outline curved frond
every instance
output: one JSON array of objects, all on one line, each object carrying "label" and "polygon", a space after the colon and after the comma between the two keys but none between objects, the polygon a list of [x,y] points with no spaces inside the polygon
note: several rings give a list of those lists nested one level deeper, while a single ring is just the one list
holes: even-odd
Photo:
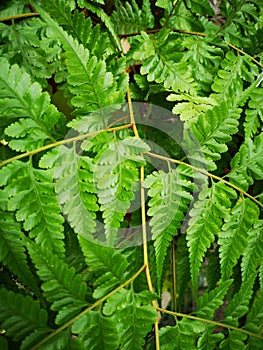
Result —
[{"label": "curved frond", "polygon": [[160,286],[163,269],[163,266],[168,247],[171,242],[173,236],[178,234],[177,230],[184,218],[184,213],[187,211],[189,202],[192,200],[192,196],[189,192],[193,192],[193,184],[189,181],[185,180],[184,177],[180,176],[180,171],[176,169],[169,169],[168,174],[161,170],[145,178],[145,187],[149,189],[148,194],[151,198],[149,201],[149,209],[147,214],[151,217],[150,222],[152,237],[154,241],[156,259],[158,288],[160,291]]},{"label": "curved frond", "polygon": [[256,87],[250,94],[250,99],[248,103],[248,107],[245,112],[246,113],[246,117],[244,125],[245,135],[246,139],[251,138],[259,131],[260,131],[262,132],[263,114],[262,97],[263,89],[259,87]]},{"label": "curved frond", "polygon": [[[16,341],[22,340],[36,330],[38,332],[37,336],[35,340],[40,339],[51,330],[49,328],[47,325],[47,314],[46,310],[40,308],[39,302],[35,300],[29,295],[25,296],[21,294],[16,294],[12,292],[5,289],[0,289],[0,320],[1,328],[6,330],[6,335],[12,337]],[[28,350],[31,348],[26,348]]]},{"label": "curved frond", "polygon": [[198,201],[195,203],[193,208],[190,212],[191,219],[189,220],[187,233],[186,234],[187,243],[189,250],[189,254],[190,266],[192,281],[195,292],[198,290],[198,274],[206,252],[215,238],[215,235],[218,234],[223,223],[223,219],[225,219],[229,216],[228,209],[232,205],[230,200],[236,197],[235,192],[224,184],[220,182],[216,183],[212,183],[212,188],[204,188],[199,195]]},{"label": "curved frond", "polygon": [[242,281],[246,281],[250,275],[254,273],[257,270],[258,266],[262,266],[263,262],[262,250],[263,240],[263,220],[259,220],[248,232],[248,243],[245,249],[243,254],[241,266],[242,272]]},{"label": "curved frond", "polygon": [[[50,102],[50,98],[47,92],[42,92],[41,87],[38,83],[32,82],[31,77],[15,64],[11,66],[5,59],[0,58],[0,109],[2,117],[6,117],[10,125],[5,129],[5,133],[12,138],[9,142],[9,147],[17,151],[30,151],[42,146],[48,141],[54,141],[55,129],[55,125],[62,116]],[[10,121],[20,118],[17,122],[10,124]]]},{"label": "curved frond", "polygon": [[56,319],[56,324],[62,324],[80,312],[83,307],[87,305],[86,299],[87,289],[87,285],[82,281],[82,277],[80,274],[76,274],[74,267],[70,267],[51,252],[48,250],[35,244],[28,243],[27,247],[31,258],[37,270],[37,273],[43,282],[41,287],[44,292],[44,297],[52,304],[51,309],[58,312]]},{"label": "curved frond", "polygon": [[234,207],[232,208],[230,216],[225,218],[225,222],[221,230],[218,234],[219,239],[218,240],[220,256],[221,273],[223,280],[228,279],[232,274],[232,270],[240,256],[244,255],[244,251],[248,244],[248,237],[247,233],[254,223],[258,220],[259,210],[257,206],[248,198],[245,199],[241,197]]},{"label": "curved frond", "polygon": [[79,236],[79,241],[87,264],[89,268],[89,272],[94,273],[96,277],[93,277],[95,290],[93,294],[94,298],[98,299],[102,297],[123,282],[128,273],[127,269],[128,263],[125,257],[120,253],[116,252],[113,248],[97,244]]},{"label": "curved frond", "polygon": [[85,315],[78,319],[72,326],[72,331],[74,334],[78,334],[78,338],[83,342],[85,348],[91,350],[105,349],[112,350],[117,350],[119,347],[119,338],[118,329],[116,324],[112,318],[103,316],[102,311],[90,311]]},{"label": "curved frond", "polygon": [[[118,326],[120,337],[120,348],[124,350],[141,350],[145,342],[145,336],[151,329],[157,315],[156,311],[150,303],[155,298],[153,294],[147,291],[144,291],[136,294],[133,289],[127,290],[123,289],[109,298],[103,310],[105,314],[109,316],[113,315],[117,323],[118,321]],[[128,314],[130,317],[126,318]]]},{"label": "curved frond", "polygon": [[95,218],[96,218],[95,212],[98,211],[97,198],[94,194],[95,190],[93,182],[94,177],[92,171],[93,166],[92,159],[86,156],[80,156],[77,151],[75,142],[71,148],[62,146],[57,156],[55,167],[55,189],[58,200],[62,208],[63,214],[67,216],[67,220],[77,233],[88,237],[95,232],[96,224]]},{"label": "curved frond", "polygon": [[141,32],[141,36],[137,37],[136,50],[133,54],[133,59],[138,60],[143,64],[140,70],[142,75],[147,75],[147,79],[149,82],[154,81],[158,83],[162,83],[166,89],[172,88],[175,92],[179,91],[189,93],[196,96],[198,88],[197,85],[192,76],[191,68],[186,63],[181,61],[181,54],[177,52],[181,49],[181,39],[176,37],[176,34],[170,33],[170,31],[166,29],[162,29],[159,33],[153,35],[149,35],[145,32]]},{"label": "curved frond", "polygon": [[34,238],[37,243],[43,245],[60,256],[64,255],[64,244],[62,240],[64,239],[63,228],[63,224],[64,220],[62,216],[54,190],[52,171],[33,168],[31,160],[26,163],[20,161],[16,161],[4,167],[0,171],[0,186],[5,185],[5,190],[8,194],[9,198],[7,209],[11,211],[15,211],[17,220],[23,222],[23,228],[28,231],[30,238]]}]

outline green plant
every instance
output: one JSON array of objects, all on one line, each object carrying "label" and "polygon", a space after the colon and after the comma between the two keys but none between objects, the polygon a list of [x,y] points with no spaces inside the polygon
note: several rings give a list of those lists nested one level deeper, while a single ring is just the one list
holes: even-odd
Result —
[{"label": "green plant", "polygon": [[[263,92],[260,71],[263,67],[263,5],[253,0],[220,1],[220,7],[207,1],[118,1],[54,0],[36,1],[14,0],[3,5],[0,14],[0,119],[1,130],[0,209],[0,270],[1,280],[0,299],[1,349],[231,349],[261,349],[263,342],[262,324],[263,248],[262,192],[263,168]],[[160,308],[163,291],[168,291],[172,299],[166,308]]]}]

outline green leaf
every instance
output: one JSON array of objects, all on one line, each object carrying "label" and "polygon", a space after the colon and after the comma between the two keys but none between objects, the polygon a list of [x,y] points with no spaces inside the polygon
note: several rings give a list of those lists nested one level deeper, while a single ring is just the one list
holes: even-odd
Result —
[{"label": "green leaf", "polygon": [[44,296],[51,304],[51,310],[59,312],[56,318],[56,324],[62,324],[80,312],[87,303],[85,299],[87,292],[87,285],[82,281],[82,277],[80,274],[76,274],[74,267],[70,267],[50,251],[32,243],[28,243],[28,248],[30,256],[37,270],[37,273],[43,282],[41,287],[44,292]]},{"label": "green leaf", "polygon": [[33,168],[31,160],[26,163],[17,160],[0,169],[0,185],[6,185],[5,190],[9,194],[8,210],[16,212],[16,220],[23,222],[23,226],[24,230],[29,231],[29,236],[39,244],[41,244],[60,256],[64,256],[64,245],[63,240],[64,236],[63,229],[63,224],[64,220],[61,214],[57,199],[54,190],[52,171]]},{"label": "green leaf", "polygon": [[192,281],[195,292],[198,290],[198,274],[206,252],[207,250],[214,241],[215,235],[219,233],[224,219],[229,216],[228,209],[231,205],[230,199],[237,197],[234,191],[221,182],[215,183],[212,182],[212,188],[204,188],[199,195],[198,201],[194,205],[190,212],[191,219],[189,220],[188,229],[186,235],[187,243],[189,250],[190,268]]},{"label": "green leaf", "polygon": [[232,270],[240,256],[244,254],[245,249],[248,244],[248,239],[247,232],[258,219],[259,209],[249,198],[243,199],[242,196],[233,208],[229,217],[225,219],[225,223],[222,227],[222,229],[218,234],[219,238],[218,240],[220,256],[220,260],[221,272],[223,280],[227,280],[232,274]]},{"label": "green leaf", "polygon": [[6,330],[6,335],[12,337],[16,341],[23,339],[28,335],[35,330],[38,330],[38,339],[42,337],[50,331],[49,327],[47,325],[47,314],[46,310],[40,308],[39,302],[35,300],[29,295],[25,296],[20,294],[16,294],[11,291],[4,289],[0,289],[0,320],[1,328]]},{"label": "green leaf", "polygon": [[172,237],[177,235],[180,224],[184,218],[184,213],[187,211],[189,202],[192,200],[192,195],[188,192],[193,190],[193,186],[191,182],[184,179],[184,177],[180,175],[180,170],[170,168],[168,173],[161,171],[156,172],[145,179],[145,187],[149,189],[148,194],[151,198],[149,201],[149,208],[147,214],[151,216],[150,223],[152,235],[154,242],[156,258],[158,291],[161,286],[160,286],[163,269],[163,265],[169,244],[171,243]]},{"label": "green leaf", "polygon": [[160,337],[160,344],[162,350],[185,350],[183,349],[196,350],[196,342],[197,336],[194,331],[191,321],[182,319],[184,320],[178,321],[175,326],[170,326],[162,327],[159,333]]},{"label": "green leaf", "polygon": [[94,284],[95,289],[93,294],[94,298],[98,299],[102,297],[119,285],[124,281],[127,276],[127,270],[128,262],[122,254],[115,251],[114,248],[103,246],[90,241],[80,236],[79,235],[79,240],[86,262],[89,267],[89,272],[95,273]]},{"label": "green leaf", "polygon": [[78,338],[82,341],[86,349],[95,350],[99,349],[112,350],[119,348],[119,338],[117,326],[112,318],[103,316],[100,311],[89,311],[88,313],[77,320],[72,326],[72,331],[74,334],[78,334]]}]

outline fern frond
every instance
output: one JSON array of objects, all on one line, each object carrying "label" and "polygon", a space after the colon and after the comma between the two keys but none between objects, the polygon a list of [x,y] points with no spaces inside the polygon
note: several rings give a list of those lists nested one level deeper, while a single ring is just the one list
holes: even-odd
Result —
[{"label": "fern frond", "polygon": [[[247,317],[245,328],[246,329],[256,334],[260,334],[262,332],[263,318],[263,294],[262,290],[259,290],[249,311]],[[254,349],[260,349],[260,345],[259,347],[258,344],[262,344],[262,340],[258,339],[257,343],[254,339],[250,339],[249,346],[248,348],[252,350],[254,345]]]},{"label": "fern frond", "polygon": [[196,341],[198,337],[192,324],[191,321],[182,319],[181,321],[177,321],[175,326],[170,326],[162,327],[159,332],[161,349],[164,350],[176,350],[181,349],[179,350],[187,349],[192,350],[196,349]]},{"label": "fern frond", "polygon": [[[16,294],[12,292],[5,289],[0,289],[0,320],[1,328],[6,330],[6,335],[12,337],[16,341],[21,340],[32,333],[37,330],[37,334],[34,340],[39,340],[46,334],[51,330],[47,325],[47,314],[46,310],[40,308],[39,302],[35,300],[29,295],[25,296],[21,294]],[[26,348],[28,350],[31,348]]]},{"label": "fern frond", "polygon": [[143,141],[135,137],[127,137],[122,140],[113,139],[108,144],[102,138],[101,147],[96,158],[96,165],[94,169],[95,180],[99,203],[101,204],[102,218],[103,216],[105,227],[105,234],[109,245],[113,245],[117,237],[118,228],[124,217],[134,197],[134,191],[136,183],[139,179],[139,166],[144,164],[144,160],[140,154],[149,151],[148,145]]},{"label": "fern frond", "polygon": [[243,255],[248,243],[248,237],[247,232],[258,219],[259,211],[258,207],[251,200],[247,198],[245,199],[241,197],[231,211],[231,215],[225,218],[225,222],[221,230],[218,234],[219,239],[218,240],[220,256],[220,260],[221,272],[223,280],[227,280],[232,274],[232,270],[240,256]]},{"label": "fern frond", "polygon": [[34,238],[38,244],[43,245],[60,256],[64,255],[63,230],[63,224],[64,220],[61,213],[54,190],[52,171],[33,168],[31,160],[27,162],[15,161],[0,169],[0,186],[5,186],[4,190],[8,193],[9,199],[7,208],[11,211],[15,211],[17,220],[23,222],[23,228],[28,231],[30,238]]},{"label": "fern frond", "polygon": [[224,340],[224,335],[221,333],[215,333],[215,326],[211,325],[204,324],[204,328],[205,328],[202,334],[199,338],[197,344],[197,346],[198,350],[211,350],[218,349],[218,344],[223,338]]},{"label": "fern frond", "polygon": [[169,169],[168,173],[161,171],[156,172],[145,179],[145,187],[149,189],[148,194],[151,198],[148,203],[150,207],[147,214],[151,216],[150,223],[152,235],[154,242],[156,258],[158,291],[160,288],[161,278],[163,270],[163,266],[168,247],[171,242],[172,237],[178,234],[177,230],[184,218],[184,213],[187,211],[189,202],[192,200],[192,196],[189,192],[193,192],[193,186],[191,182],[186,180],[180,175],[180,171],[176,169]]},{"label": "fern frond", "polygon": [[238,320],[249,311],[249,303],[252,296],[253,290],[253,286],[256,276],[254,272],[253,274],[249,276],[247,280],[243,282],[240,288],[240,289],[231,299],[225,310],[225,316],[224,321],[225,323],[233,325],[237,327],[238,325]]},{"label": "fern frond", "polygon": [[[139,293],[135,293],[132,287],[131,291],[123,289],[108,299],[103,311],[108,316],[114,315],[114,317],[118,325],[120,337],[120,348],[124,350],[141,350],[145,342],[145,336],[151,329],[157,315],[156,311],[150,303],[155,297],[153,294],[147,291],[143,291]],[[127,319],[127,315],[131,315],[131,317]]]},{"label": "fern frond", "polygon": [[15,218],[13,213],[0,211],[0,260],[3,265],[7,266],[10,271],[25,285],[33,290],[37,293],[37,285],[35,281],[34,277],[29,267],[25,250],[23,239],[23,234],[21,231],[21,227],[20,223],[16,222]]},{"label": "fern frond", "polygon": [[248,242],[247,246],[244,251],[242,259],[241,267],[242,273],[242,280],[245,282],[252,273],[257,270],[258,266],[261,266],[263,263],[262,251],[263,247],[263,221],[259,220],[248,232]]},{"label": "fern frond", "polygon": [[71,148],[62,146],[58,154],[55,169],[55,177],[56,181],[55,185],[55,189],[59,203],[62,207],[63,212],[67,217],[67,219],[72,227],[74,228],[75,232],[84,236],[88,237],[95,232],[96,224],[95,218],[96,218],[95,212],[98,211],[97,198],[94,194],[95,190],[93,182],[94,178],[92,171],[93,166],[92,159],[86,156],[80,156],[77,151],[75,142]]},{"label": "fern frond", "polygon": [[246,113],[246,117],[244,125],[245,135],[246,138],[253,138],[253,137],[258,131],[262,131],[263,115],[263,108],[261,102],[262,95],[263,89],[258,87],[252,91],[250,95],[250,99],[248,103],[248,107],[245,112]]},{"label": "fern frond", "polygon": [[222,305],[224,300],[223,299],[226,294],[228,290],[230,285],[232,284],[233,280],[229,280],[224,282],[223,283],[222,281],[218,287],[209,292],[205,292],[201,297],[197,299],[196,306],[196,312],[197,316],[206,319],[212,319],[213,316],[215,311]]},{"label": "fern frond", "polygon": [[[238,120],[241,113],[241,109],[229,106],[225,101],[221,101],[218,105],[213,108],[208,110],[205,114],[199,116],[196,123],[192,123],[190,127],[190,139],[192,133],[193,134],[196,139],[195,143],[200,147],[198,151],[206,160],[208,169],[215,170],[216,166],[214,162],[220,158],[222,153],[226,152],[228,148],[227,144],[231,139],[231,135],[236,133],[238,130]],[[187,137],[183,142],[184,147],[187,151],[187,155],[189,159],[195,158],[195,150],[197,147],[191,148]]]},{"label": "fern frond", "polygon": [[231,170],[228,175],[231,182],[235,184],[243,189],[247,192],[248,187],[254,183],[254,179],[259,180],[263,180],[263,133],[261,133],[252,141],[249,137],[241,146],[239,150],[231,160]]},{"label": "fern frond", "polygon": [[89,272],[94,273],[98,277],[94,279],[94,285],[95,289],[93,295],[97,299],[102,297],[124,281],[128,273],[127,269],[128,263],[125,257],[120,253],[115,251],[114,248],[103,246],[90,241],[80,236],[79,237],[79,241],[87,264],[89,268]]},{"label": "fern frond", "polygon": [[[181,120],[186,122],[190,124],[196,122],[200,114],[204,114],[208,110],[213,108],[218,103],[214,99],[210,97],[194,96],[184,93],[180,94],[170,94],[167,98],[167,100],[172,102],[177,101],[176,105],[173,107],[172,112],[177,115],[179,115]],[[185,101],[183,102],[177,102],[178,101]]]},{"label": "fern frond", "polygon": [[78,338],[81,340],[84,345],[84,348],[91,350],[106,349],[111,350],[115,350],[119,348],[119,338],[118,329],[116,324],[112,318],[103,316],[102,311],[90,311],[85,315],[78,319],[72,326],[72,331],[74,334],[78,334]]},{"label": "fern frond", "polygon": [[181,61],[181,55],[179,52],[181,45],[181,39],[176,37],[176,34],[172,33],[168,29],[163,29],[158,33],[153,35],[149,35],[145,32],[141,32],[141,36],[135,38],[137,39],[133,54],[133,59],[138,60],[143,64],[140,70],[142,75],[147,75],[147,79],[149,82],[154,81],[163,84],[166,89],[172,88],[171,89],[176,92],[184,92],[189,93],[193,96],[197,94],[198,87],[192,76],[191,69],[186,62]]},{"label": "fern frond", "polygon": [[44,296],[51,304],[51,310],[55,311],[59,311],[56,317],[56,323],[61,324],[76,315],[87,303],[85,299],[87,292],[87,285],[82,281],[82,277],[80,274],[76,274],[74,267],[70,267],[50,251],[31,242],[27,244],[30,256],[37,270],[37,273],[43,282],[41,287],[44,292]]},{"label": "fern frond", "polygon": [[257,74],[257,71],[247,58],[244,56],[239,55],[235,55],[232,51],[228,51],[224,59],[221,64],[222,69],[218,70],[218,76],[216,76],[213,85],[212,83],[212,88],[214,92],[218,93],[218,95],[213,95],[214,98],[222,99],[226,100],[228,104],[233,106],[239,102],[240,96],[243,89],[243,80],[250,83],[255,80],[255,74]]},{"label": "fern frond", "polygon": [[209,92],[211,91],[211,85],[213,81],[218,68],[222,60],[223,53],[222,49],[213,45],[210,41],[209,37],[190,36],[186,36],[184,39],[183,44],[188,50],[184,56],[184,60],[188,62],[192,66],[193,75],[201,90]]},{"label": "fern frond", "polygon": [[223,223],[223,219],[225,219],[229,216],[228,212],[228,208],[231,207],[231,199],[235,199],[236,195],[234,191],[221,182],[215,183],[212,182],[212,188],[203,188],[199,195],[198,201],[195,203],[193,208],[190,212],[191,219],[189,220],[187,233],[186,234],[187,243],[189,250],[189,255],[191,275],[193,286],[196,293],[198,289],[198,274],[204,257],[207,250],[214,241],[214,237],[220,230]]},{"label": "fern frond", "polygon": [[90,57],[90,52],[86,49],[75,39],[65,31],[46,13],[43,10],[39,9],[42,16],[54,33],[60,40],[65,50],[66,59],[65,61],[69,74],[67,79],[69,84],[70,91],[74,96],[71,101],[76,108],[76,113],[79,114],[84,115],[90,112],[103,110],[104,107],[124,102],[124,98],[126,91],[125,83],[122,90],[119,90],[120,86],[114,81],[112,73],[106,70],[106,64],[104,60],[99,60],[94,56]]},{"label": "fern frond", "polygon": [[245,347],[245,342],[248,336],[245,334],[235,330],[233,331],[229,331],[228,335],[220,344],[220,350],[243,350],[247,347]]},{"label": "fern frond", "polygon": [[39,84],[31,81],[31,77],[15,64],[11,66],[5,59],[0,58],[0,107],[1,115],[9,119],[8,124],[13,120],[20,118],[18,121],[10,125],[5,129],[5,134],[13,138],[9,142],[9,147],[17,151],[30,151],[44,145],[47,141],[54,141],[55,129],[56,124],[62,116],[50,102],[50,98],[47,92],[42,92]]},{"label": "fern frond", "polygon": [[131,33],[142,31],[144,31],[148,29],[152,29],[154,24],[154,18],[152,14],[149,0],[143,0],[141,9],[138,5],[135,0],[133,0],[130,2],[126,1],[124,5],[118,0],[116,2],[115,9],[111,15],[112,21],[115,27],[116,32],[120,34]]}]

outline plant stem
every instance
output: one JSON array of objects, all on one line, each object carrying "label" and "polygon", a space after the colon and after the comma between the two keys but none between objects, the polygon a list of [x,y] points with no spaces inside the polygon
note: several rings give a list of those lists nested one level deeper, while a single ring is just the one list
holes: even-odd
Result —
[{"label": "plant stem", "polygon": [[0,18],[0,22],[2,22],[12,20],[20,19],[28,17],[37,16],[41,15],[37,12],[29,12],[31,13],[27,13],[15,15],[6,17]]},{"label": "plant stem", "polygon": [[75,317],[70,320],[60,327],[58,328],[43,339],[30,350],[36,350],[54,336],[70,326],[77,320],[87,313],[89,311],[100,305],[110,297],[132,282],[141,274],[144,269],[145,271],[145,265],[143,265],[132,277],[109,293],[102,298],[96,301],[94,304],[90,306]]},{"label": "plant stem", "polygon": [[171,162],[171,163],[180,164],[184,165],[192,169],[209,177],[223,182],[230,187],[234,188],[236,190],[241,193],[245,196],[249,198],[254,202],[261,207],[263,207],[263,204],[254,197],[237,186],[224,179],[220,177],[210,173],[202,169],[196,167],[192,165],[179,160],[173,159],[171,159],[167,157],[155,154],[151,152],[146,152],[145,154],[151,157],[160,159]]},{"label": "plant stem", "polygon": [[55,142],[41,147],[28,152],[23,153],[16,156],[8,159],[4,161],[0,162],[0,167],[12,162],[12,161],[27,157],[57,146],[58,146],[85,139],[103,132],[111,132],[120,130],[132,127],[132,124],[126,124],[117,127],[107,128],[100,130],[88,133],[74,137]]},{"label": "plant stem", "polygon": [[195,320],[211,324],[221,327],[238,331],[239,332],[246,334],[252,337],[257,337],[255,338],[263,339],[263,336],[259,335],[261,334],[255,334],[251,332],[244,330],[244,329],[229,325],[215,321],[201,318],[187,314],[185,314],[177,312],[168,311],[168,310],[157,307],[156,310],[164,313],[172,315],[176,317],[184,317],[186,318]]}]

